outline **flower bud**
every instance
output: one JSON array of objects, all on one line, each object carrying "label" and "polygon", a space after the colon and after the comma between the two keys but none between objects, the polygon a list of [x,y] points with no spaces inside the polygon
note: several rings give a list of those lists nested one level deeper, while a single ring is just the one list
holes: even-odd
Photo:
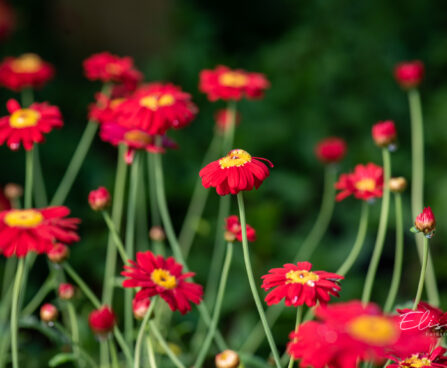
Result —
[{"label": "flower bud", "polygon": [[165,239],[165,233],[162,227],[158,226],[154,226],[150,229],[149,234],[149,236],[152,241],[159,242],[163,242]]},{"label": "flower bud", "polygon": [[403,177],[393,177],[395,178],[391,178],[389,184],[390,191],[396,193],[400,193],[404,191],[405,190],[407,186],[407,182],[405,178]]},{"label": "flower bud", "polygon": [[22,197],[23,193],[23,188],[21,185],[13,183],[7,183],[4,189],[4,195],[10,200],[14,200],[19,198]]},{"label": "flower bud", "polygon": [[424,64],[420,61],[413,61],[409,62],[404,62],[397,64],[395,68],[394,73],[396,80],[400,86],[404,89],[409,89],[413,88],[418,87],[424,76]]},{"label": "flower bud", "polygon": [[330,137],[325,139],[324,139],[317,144],[315,148],[315,152],[317,157],[321,162],[326,163],[335,163],[341,161],[345,155],[347,148],[345,141],[343,139],[335,137]]},{"label": "flower bud", "polygon": [[47,304],[42,305],[40,309],[40,317],[42,321],[48,323],[56,321],[58,317],[58,312],[57,308],[53,305],[49,303],[45,303]]},{"label": "flower bud", "polygon": [[238,354],[235,351],[231,350],[226,350],[216,355],[215,360],[216,368],[235,368],[239,367],[240,362]]},{"label": "flower bud", "polygon": [[111,332],[115,325],[116,321],[115,315],[109,306],[104,306],[100,308],[91,312],[89,316],[89,325],[93,332],[98,335],[102,336],[106,335]]},{"label": "flower bud", "polygon": [[[242,228],[238,216],[233,215],[225,218],[225,228],[226,232],[224,234],[225,240],[228,242],[233,242],[235,239],[242,243]],[[247,224],[246,229],[247,241],[252,242],[256,240],[256,232],[254,228]]]},{"label": "flower bud", "polygon": [[422,232],[427,237],[431,237],[434,233],[436,229],[436,221],[433,213],[430,207],[426,207],[416,218],[415,222],[414,231],[418,232]]},{"label": "flower bud", "polygon": [[47,252],[47,256],[50,261],[54,263],[61,263],[67,259],[69,255],[69,248],[63,244],[59,243],[57,243],[53,245],[53,247]]},{"label": "flower bud", "polygon": [[230,243],[235,241],[236,240],[236,236],[233,232],[229,231],[225,231],[224,236],[224,238],[226,242],[230,242]]},{"label": "flower bud", "polygon": [[388,121],[379,122],[372,127],[372,136],[376,144],[380,147],[388,147],[396,141],[397,135],[396,128],[394,122],[390,120],[386,120]]},{"label": "flower bud", "polygon": [[99,187],[98,189],[94,190],[91,191],[88,196],[88,201],[91,208],[95,211],[101,211],[105,209],[110,203],[111,199],[109,191],[104,187]]},{"label": "flower bud", "polygon": [[145,299],[138,299],[138,301],[135,297],[132,302],[133,313],[135,318],[138,320],[142,320],[146,314],[149,308],[150,304],[150,300],[149,298]]},{"label": "flower bud", "polygon": [[75,291],[75,289],[73,285],[68,283],[63,283],[59,285],[58,292],[59,298],[63,299],[64,300],[70,300],[73,298]]}]

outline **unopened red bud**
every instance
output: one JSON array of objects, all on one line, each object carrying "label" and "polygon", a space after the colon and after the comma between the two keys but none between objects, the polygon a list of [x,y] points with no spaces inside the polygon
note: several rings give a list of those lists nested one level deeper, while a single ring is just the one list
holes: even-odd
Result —
[{"label": "unopened red bud", "polygon": [[5,196],[10,200],[14,200],[20,198],[23,194],[23,187],[18,184],[12,183],[6,184],[4,191]]},{"label": "unopened red bud", "polygon": [[419,214],[416,218],[415,223],[415,229],[419,232],[421,232],[428,237],[432,236],[436,229],[436,220],[432,211],[430,207],[426,207],[428,208],[424,208],[423,212]]},{"label": "unopened red bud", "polygon": [[54,263],[61,263],[67,259],[69,255],[69,248],[63,244],[59,243],[57,243],[53,245],[53,247],[47,252],[47,256],[50,261]]},{"label": "unopened red bud", "polygon": [[150,304],[150,300],[149,298],[145,299],[138,299],[138,301],[135,297],[132,302],[133,313],[135,318],[138,320],[142,320],[146,314],[149,308]]},{"label": "unopened red bud", "polygon": [[346,153],[347,147],[345,142],[343,139],[335,137],[330,137],[325,139],[324,139],[317,144],[315,148],[315,152],[317,157],[321,162],[329,164],[330,163],[334,163],[338,162],[342,160]]},{"label": "unopened red bud", "polygon": [[238,354],[235,351],[231,350],[226,350],[221,353],[216,355],[215,360],[216,368],[235,368],[239,367],[240,361]]},{"label": "unopened red bud", "polygon": [[165,233],[162,227],[158,226],[154,226],[150,229],[149,234],[149,236],[152,241],[159,242],[163,242],[165,239]]},{"label": "unopened red bud", "polygon": [[376,144],[380,147],[387,147],[394,143],[397,137],[397,133],[395,125],[393,121],[390,120],[379,122],[372,127],[372,136]]},{"label": "unopened red bud", "polygon": [[115,315],[109,306],[104,306],[100,308],[91,312],[89,316],[89,325],[93,332],[98,335],[106,335],[111,332],[115,325],[116,321]]},{"label": "unopened red bud", "polygon": [[42,305],[40,309],[40,317],[42,321],[48,323],[56,321],[58,317],[58,312],[57,308],[53,305],[49,303]]},{"label": "unopened red bud", "polygon": [[59,298],[60,298],[64,300],[69,300],[73,298],[75,291],[75,289],[73,285],[68,283],[63,283],[59,285],[58,292]]},{"label": "unopened red bud", "polygon": [[98,189],[94,190],[93,190],[89,193],[88,200],[89,203],[91,208],[95,211],[101,211],[105,209],[110,203],[111,201],[111,197],[109,191],[104,187],[99,187]]},{"label": "unopened red bud", "polygon": [[424,64],[420,61],[411,61],[409,62],[404,62],[397,64],[395,68],[394,73],[396,80],[402,88],[407,89],[418,87],[422,80],[424,76]]},{"label": "unopened red bud", "polygon": [[391,178],[389,184],[390,191],[395,193],[399,193],[404,192],[407,186],[407,182],[405,178],[403,177],[394,177],[396,178]]}]

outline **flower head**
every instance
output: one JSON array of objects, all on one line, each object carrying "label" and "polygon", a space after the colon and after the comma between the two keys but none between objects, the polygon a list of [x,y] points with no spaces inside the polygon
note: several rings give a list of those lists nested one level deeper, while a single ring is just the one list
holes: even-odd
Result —
[{"label": "flower head", "polygon": [[0,252],[7,257],[15,255],[18,257],[24,257],[31,251],[38,253],[46,253],[51,251],[55,242],[71,243],[79,240],[79,236],[76,232],[80,220],[76,218],[65,218],[71,213],[67,207],[59,206],[37,209],[26,209],[22,210],[14,209],[0,212]]},{"label": "flower head", "polygon": [[88,201],[91,208],[95,211],[101,211],[108,207],[109,206],[111,201],[111,197],[109,192],[106,188],[101,186],[98,189],[90,191],[89,195],[88,196]]},{"label": "flower head", "polygon": [[29,53],[16,57],[6,57],[0,65],[0,85],[15,91],[20,91],[26,88],[37,88],[41,87],[53,77],[54,73],[54,69],[52,65],[42,60],[38,55]]},{"label": "flower head", "polygon": [[114,327],[116,323],[116,318],[114,313],[112,309],[108,306],[103,306],[98,309],[91,312],[88,319],[90,327],[94,333],[101,336],[106,335],[111,332]]},{"label": "flower head", "polygon": [[417,60],[415,61],[403,62],[396,65],[394,71],[394,75],[398,83],[401,87],[405,89],[409,89],[418,87],[422,80],[424,76],[424,65],[421,61]]},{"label": "flower head", "polygon": [[60,243],[56,243],[51,246],[51,247],[47,252],[47,256],[50,262],[58,264],[63,262],[64,261],[69,257],[69,248],[65,245]]},{"label": "flower head", "polygon": [[[233,215],[225,218],[225,228],[226,232],[225,235],[226,240],[232,242],[236,239],[240,242],[242,242],[242,228],[238,216]],[[254,228],[247,224],[246,227],[247,240],[250,242],[254,242],[256,239],[256,232]]]},{"label": "flower head", "polygon": [[331,137],[324,139],[317,144],[315,148],[315,152],[317,157],[321,162],[326,163],[333,163],[338,162],[342,160],[346,153],[347,148],[346,143],[343,139],[335,137]]},{"label": "flower head", "polygon": [[403,177],[392,177],[394,178],[390,178],[389,184],[390,190],[391,192],[398,193],[404,192],[407,186],[407,182],[405,178]]},{"label": "flower head", "polygon": [[58,297],[64,300],[70,300],[73,298],[75,291],[75,289],[73,285],[69,283],[63,283],[59,285],[58,290]]},{"label": "flower head", "polygon": [[415,223],[415,225],[412,229],[412,231],[417,232],[422,232],[425,236],[430,237],[435,233],[436,229],[436,220],[434,215],[430,207],[427,207],[423,209],[423,210],[416,218]]},{"label": "flower head", "polygon": [[88,115],[89,119],[101,124],[106,123],[113,123],[117,122],[118,118],[119,110],[119,106],[125,101],[125,97],[110,98],[105,95],[101,93],[97,93],[95,96],[96,101],[89,105],[89,111]]},{"label": "flower head", "polygon": [[215,360],[215,362],[216,368],[238,368],[240,363],[239,355],[234,351],[228,349],[216,355]]},{"label": "flower head", "polygon": [[271,85],[263,74],[257,73],[247,72],[241,69],[233,70],[225,66],[219,66],[212,70],[202,70],[200,74],[199,90],[204,93],[206,93],[209,100],[211,101],[215,101],[219,99],[228,100],[239,100],[243,97],[250,99],[262,98],[264,91]]},{"label": "flower head", "polygon": [[53,304],[47,303],[43,305],[42,305],[40,309],[40,317],[43,322],[50,323],[56,321],[59,315],[58,310]]},{"label": "flower head", "polygon": [[44,141],[44,134],[48,133],[54,128],[59,128],[63,126],[62,118],[59,109],[55,106],[48,105],[47,103],[34,103],[27,108],[21,108],[20,104],[15,99],[10,99],[6,105],[10,115],[0,118],[0,146],[6,142],[7,146],[12,150],[17,150],[22,143],[26,151],[33,148],[34,143],[40,143]]},{"label": "flower head", "polygon": [[372,126],[372,136],[376,144],[380,147],[387,147],[391,145],[395,142],[397,137],[397,133],[395,125],[393,121],[388,120],[386,121],[379,122]]},{"label": "flower head", "polygon": [[[217,110],[214,117],[215,119],[217,130],[220,134],[224,134],[227,131],[231,121],[233,112],[229,109],[220,109],[218,110]],[[235,114],[234,119],[235,119],[234,124],[237,125],[240,123],[241,117],[240,113],[236,111],[236,112],[233,113]]]},{"label": "flower head", "polygon": [[403,309],[397,309],[397,311],[400,315],[400,324],[402,329],[417,329],[421,331],[431,332],[437,334],[443,333],[447,328],[447,314],[438,308],[432,306],[425,302],[419,302],[415,310],[407,308]]},{"label": "flower head", "polygon": [[149,308],[151,302],[149,298],[145,299],[138,299],[134,298],[132,302],[132,306],[134,317],[139,320],[142,320],[145,316]]},{"label": "flower head", "polygon": [[202,180],[202,184],[205,188],[214,187],[219,195],[236,194],[242,191],[249,191],[256,187],[256,190],[269,175],[269,169],[261,160],[265,161],[272,167],[274,166],[269,160],[257,157],[253,157],[247,152],[241,149],[233,149],[224,157],[205,166],[199,173]]},{"label": "flower head", "polygon": [[387,364],[387,368],[428,368],[432,367],[437,368],[447,367],[447,357],[445,356],[446,350],[445,348],[439,346],[432,351],[421,353],[422,352],[417,353],[401,358],[391,358],[395,363],[388,365]]},{"label": "flower head", "polygon": [[124,266],[125,270],[121,274],[127,278],[123,283],[123,287],[130,288],[141,288],[136,294],[135,301],[145,300],[153,296],[158,295],[165,300],[173,311],[178,310],[183,314],[191,310],[191,303],[198,304],[201,302],[203,293],[202,286],[185,280],[195,275],[192,272],[182,273],[182,265],[176,262],[173,257],[165,258],[161,256],[155,256],[151,251],[137,252],[137,262],[129,261],[131,266]]},{"label": "flower head", "polygon": [[341,174],[339,181],[335,184],[335,188],[341,191],[336,195],[336,200],[340,201],[351,195],[358,199],[369,200],[382,197],[383,191],[383,168],[372,163],[369,163],[365,165],[358,164],[352,173],[346,174]]},{"label": "flower head", "polygon": [[316,303],[325,304],[330,300],[331,295],[338,297],[338,293],[341,289],[337,281],[345,278],[340,275],[323,271],[311,271],[312,264],[308,262],[299,262],[296,264],[286,264],[281,268],[277,268],[271,269],[267,275],[262,276],[263,281],[262,288],[267,291],[273,288],[276,288],[267,294],[265,300],[268,305],[278,304],[284,298],[286,306],[299,306],[305,304],[312,308]]}]

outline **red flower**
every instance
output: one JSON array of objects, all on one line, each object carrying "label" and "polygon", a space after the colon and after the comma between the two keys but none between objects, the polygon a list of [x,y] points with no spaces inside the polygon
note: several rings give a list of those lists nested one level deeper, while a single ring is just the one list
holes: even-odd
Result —
[{"label": "red flower", "polygon": [[47,252],[47,256],[50,261],[54,263],[61,263],[67,259],[69,255],[69,248],[65,245],[60,243],[56,243],[51,246],[51,247]]},{"label": "red flower", "polygon": [[397,137],[397,133],[395,125],[393,121],[387,120],[388,121],[379,122],[372,127],[372,136],[376,144],[380,147],[387,147],[395,142]]},{"label": "red flower", "polygon": [[426,351],[436,340],[424,335],[419,331],[411,330],[405,331],[400,328],[399,317],[384,315],[377,306],[371,303],[365,306],[358,300],[345,303],[339,303],[316,308],[316,316],[324,321],[320,322],[313,321],[302,324],[297,333],[293,332],[289,335],[291,340],[288,346],[289,353],[296,359],[301,359],[300,366],[305,367],[322,368],[328,366],[332,368],[357,368],[360,361],[372,361],[376,364],[383,364],[384,359],[392,354],[405,356],[422,351]]},{"label": "red flower", "polygon": [[89,105],[89,119],[97,122],[101,124],[109,122],[117,122],[118,116],[118,108],[121,103],[125,101],[125,97],[109,98],[105,95],[101,93],[97,93],[95,96],[96,102]]},{"label": "red flower", "polygon": [[215,101],[219,99],[228,100],[239,100],[243,97],[250,99],[262,98],[265,89],[269,88],[270,84],[269,82],[263,74],[247,72],[240,69],[233,70],[225,66],[219,66],[212,70],[201,70],[200,75],[199,90],[204,93],[206,93],[210,101]]},{"label": "red flower", "polygon": [[443,355],[446,353],[446,349],[441,347],[437,347],[430,353],[418,353],[405,357],[401,359],[397,358],[390,358],[398,364],[393,364],[387,365],[387,368],[429,368],[431,367],[436,368],[440,368],[447,367],[447,357]]},{"label": "red flower", "polygon": [[164,135],[168,129],[172,128],[177,129],[187,126],[194,118],[198,110],[191,100],[191,95],[181,90],[181,88],[171,84],[151,83],[139,88],[131,97],[119,105],[118,111],[119,115],[119,123],[129,127],[141,129],[152,135]]},{"label": "red flower", "polygon": [[18,257],[24,257],[31,251],[38,253],[50,252],[55,242],[71,243],[80,240],[76,232],[80,220],[76,218],[64,218],[70,214],[70,210],[66,207],[60,206],[38,209],[28,209],[20,210],[14,209],[0,212],[0,250],[6,257],[10,257],[14,255]]},{"label": "red flower", "polygon": [[34,103],[27,108],[21,108],[19,103],[13,99],[9,99],[6,105],[11,115],[0,118],[0,145],[6,143],[11,150],[17,150],[20,146],[21,142],[26,150],[32,150],[34,143],[40,143],[44,141],[44,137],[43,133],[48,133],[54,128],[58,128],[63,126],[62,118],[59,109],[46,103]]},{"label": "red flower", "polygon": [[400,315],[401,319],[400,324],[402,329],[416,329],[422,331],[430,330],[428,332],[441,333],[447,328],[447,314],[443,312],[443,311],[424,302],[420,302],[418,305],[416,310],[406,308],[404,309],[397,309],[397,311]]},{"label": "red flower", "polygon": [[[240,242],[242,242],[242,228],[238,216],[233,215],[226,218],[225,222],[226,222],[225,228],[227,233],[225,235],[227,241],[234,241],[235,238]],[[247,224],[246,226],[247,240],[250,242],[254,242],[256,239],[256,233],[254,228]]]},{"label": "red flower", "polygon": [[30,54],[24,54],[17,58],[11,57],[6,57],[0,65],[0,84],[7,88],[17,91],[27,88],[37,88],[41,87],[53,77],[54,73],[54,69],[52,65],[44,61],[36,54],[28,53]]},{"label": "red flower", "polygon": [[336,190],[337,189],[342,191],[336,195],[336,200],[340,201],[351,195],[358,199],[366,200],[370,200],[374,198],[380,198],[383,193],[383,168],[372,163],[369,163],[365,165],[358,164],[352,173],[346,174],[341,174],[339,180],[335,185]]},{"label": "red flower", "polygon": [[421,61],[415,60],[417,61],[404,62],[397,64],[394,71],[394,75],[397,81],[402,88],[407,89],[418,87],[424,76],[424,65]]},{"label": "red flower", "polygon": [[115,146],[124,143],[128,148],[125,154],[125,161],[130,165],[133,161],[135,150],[145,150],[152,153],[164,153],[166,148],[177,148],[177,144],[166,136],[162,137],[161,147],[156,144],[155,136],[149,134],[144,130],[140,128],[134,128],[128,127],[115,123],[105,123],[101,125],[100,133],[100,137],[103,141],[108,142]]},{"label": "red flower", "polygon": [[338,162],[342,160],[346,153],[347,147],[345,142],[343,139],[335,137],[330,137],[325,139],[324,139],[317,144],[315,148],[315,152],[319,160],[324,163],[333,163]]},{"label": "red flower", "polygon": [[430,237],[433,235],[436,229],[436,220],[432,211],[430,207],[423,208],[423,212],[419,214],[416,218],[414,227],[416,232],[420,232],[424,233],[425,236]]},{"label": "red flower", "polygon": [[136,86],[142,79],[142,74],[134,68],[133,59],[130,57],[120,57],[107,52],[101,52],[93,55],[86,59],[83,64],[85,74],[88,80],[99,80],[104,83],[109,82],[115,82],[122,83],[126,85]]},{"label": "red flower", "polygon": [[265,300],[268,305],[279,304],[283,298],[286,306],[299,306],[305,304],[312,308],[318,301],[322,304],[329,302],[331,295],[338,297],[338,293],[341,289],[337,281],[345,278],[340,275],[323,271],[315,271],[311,272],[312,264],[308,262],[298,262],[296,265],[292,264],[286,264],[281,268],[277,268],[271,269],[267,275],[262,276],[263,281],[262,288],[267,291],[273,288],[276,288],[266,296]]},{"label": "red flower", "polygon": [[114,313],[111,308],[107,306],[104,306],[100,308],[91,312],[89,316],[89,325],[92,330],[95,334],[101,335],[105,335],[112,331],[116,323],[116,318]]},{"label": "red flower", "polygon": [[138,299],[134,298],[132,302],[132,306],[134,317],[139,320],[143,319],[147,312],[149,308],[151,302],[149,298],[145,299]]},{"label": "red flower", "polygon": [[251,191],[255,186],[256,190],[269,175],[269,169],[261,160],[265,161],[272,167],[274,166],[269,160],[257,157],[253,157],[247,152],[241,149],[234,149],[228,153],[225,157],[213,162],[202,168],[199,174],[202,179],[202,184],[205,188],[214,187],[219,195],[236,194],[242,191]]},{"label": "red flower", "polygon": [[16,17],[14,9],[6,1],[2,0],[0,2],[0,40],[4,40],[9,36],[14,29],[16,24]]},{"label": "red flower", "polygon": [[42,305],[40,309],[40,316],[41,320],[47,323],[53,322],[57,320],[59,314],[57,308],[53,305],[49,303],[45,303],[47,304]]},{"label": "red flower", "polygon": [[75,289],[73,285],[68,283],[63,283],[59,285],[58,290],[58,297],[64,300],[70,300],[73,298],[75,291]]},{"label": "red flower", "polygon": [[[230,123],[231,116],[232,112],[228,109],[220,109],[216,111],[215,116],[216,126],[218,130],[219,133],[223,134],[227,130]],[[241,117],[240,115],[236,110],[235,115],[235,125],[237,125],[240,123]]]},{"label": "red flower", "polygon": [[103,210],[110,204],[111,198],[109,191],[104,187],[99,187],[98,189],[94,190],[91,191],[88,196],[88,201],[91,208],[95,211],[101,211]]},{"label": "red flower", "polygon": [[183,314],[191,310],[190,302],[197,304],[201,303],[203,293],[202,286],[191,282],[186,281],[186,279],[194,276],[193,272],[182,273],[182,265],[176,262],[173,257],[165,258],[161,256],[155,256],[151,251],[137,252],[137,262],[129,261],[132,266],[124,266],[125,270],[120,274],[128,278],[123,283],[123,287],[130,288],[141,288],[137,293],[135,297],[136,301],[144,300],[152,297],[158,295],[165,300],[173,311],[178,310]]}]

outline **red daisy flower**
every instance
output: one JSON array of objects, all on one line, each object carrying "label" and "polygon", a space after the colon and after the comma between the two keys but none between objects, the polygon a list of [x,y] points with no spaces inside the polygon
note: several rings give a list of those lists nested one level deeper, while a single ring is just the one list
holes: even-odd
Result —
[{"label": "red daisy flower", "polygon": [[228,153],[225,157],[213,162],[202,168],[199,174],[202,180],[202,184],[205,188],[214,187],[219,195],[223,196],[229,194],[236,194],[242,191],[251,191],[255,186],[256,190],[269,175],[269,169],[261,160],[265,161],[273,168],[273,164],[265,158],[253,157],[247,152],[241,149],[234,149]]},{"label": "red daisy flower", "polygon": [[79,241],[79,237],[76,231],[80,220],[76,218],[64,218],[70,214],[70,210],[66,207],[62,206],[56,206],[39,209],[28,209],[20,210],[14,209],[0,212],[0,252],[7,257],[15,255],[18,257],[24,257],[31,251],[38,253],[48,252],[53,248],[53,244],[58,241],[66,244]]},{"label": "red daisy flower", "polygon": [[102,335],[106,335],[113,330],[116,323],[116,318],[114,313],[112,309],[108,306],[104,306],[100,308],[91,312],[89,316],[89,325],[92,330],[95,334]]},{"label": "red daisy flower", "polygon": [[351,195],[358,199],[369,200],[382,197],[383,191],[383,168],[372,163],[369,163],[365,165],[358,164],[352,173],[346,174],[341,174],[339,181],[335,184],[335,188],[342,191],[336,195],[336,201],[340,201]]},{"label": "red daisy flower", "polygon": [[1,0],[0,3],[0,40],[4,40],[11,34],[14,29],[16,25],[16,15],[14,9],[10,6],[8,2]]},{"label": "red daisy flower", "polygon": [[400,315],[401,319],[401,329],[417,329],[421,331],[429,330],[430,332],[437,333],[441,333],[447,329],[447,314],[438,308],[434,307],[429,304],[424,302],[420,302],[415,310],[407,308],[403,309],[397,309],[397,311]]},{"label": "red daisy flower", "polygon": [[379,122],[372,126],[372,137],[376,144],[380,147],[388,147],[396,141],[397,137],[397,133],[395,123],[390,120]]},{"label": "red daisy flower", "polygon": [[12,57],[5,58],[0,65],[0,84],[7,88],[11,89],[15,91],[19,91],[25,88],[40,88],[54,76],[54,69],[52,65],[44,61],[37,54],[28,53],[16,58]]},{"label": "red daisy flower", "polygon": [[21,142],[26,150],[32,150],[34,143],[40,143],[44,141],[44,137],[43,133],[48,133],[54,128],[59,128],[63,126],[62,118],[58,107],[49,105],[46,103],[34,103],[27,108],[21,108],[20,104],[15,99],[9,99],[6,105],[11,115],[0,118],[0,145],[6,143],[11,150],[17,150],[20,146]]},{"label": "red daisy flower", "polygon": [[438,347],[430,353],[417,353],[407,357],[401,359],[397,358],[391,358],[396,364],[387,365],[387,368],[440,368],[447,367],[447,358],[445,355],[446,349],[442,347]]},{"label": "red daisy flower", "polygon": [[103,141],[108,142],[115,146],[124,143],[128,148],[125,154],[125,161],[130,165],[133,161],[135,150],[145,150],[152,153],[164,153],[166,148],[176,149],[178,147],[176,143],[166,136],[162,137],[161,147],[157,145],[155,136],[148,134],[144,129],[127,127],[116,123],[105,123],[101,125],[100,133],[100,137]]},{"label": "red daisy flower", "polygon": [[[228,109],[220,109],[216,111],[215,116],[216,126],[219,133],[223,134],[227,130],[230,123],[231,115],[231,111]],[[235,120],[235,124],[238,125],[240,122],[241,118],[240,113],[236,112]]]},{"label": "red daisy flower", "polygon": [[239,100],[243,97],[250,99],[262,98],[265,89],[269,88],[270,84],[269,82],[263,74],[247,72],[240,69],[233,70],[225,66],[218,66],[213,70],[204,70],[200,72],[199,90],[204,93],[206,93],[210,101],[215,101],[219,99],[228,100]]},{"label": "red daisy flower", "polygon": [[342,160],[346,153],[347,147],[345,142],[343,139],[335,137],[331,137],[324,139],[317,144],[315,148],[315,152],[317,157],[321,162],[326,163],[333,163],[338,162]]},{"label": "red daisy flower", "polygon": [[203,293],[202,286],[191,282],[186,281],[186,279],[194,276],[193,272],[182,273],[182,265],[176,262],[173,257],[165,258],[162,256],[155,256],[151,251],[137,252],[137,262],[129,261],[132,266],[124,266],[125,270],[121,274],[129,279],[123,280],[123,287],[130,288],[141,288],[137,293],[135,297],[136,302],[158,295],[165,300],[173,311],[178,310],[183,314],[191,310],[190,302],[197,304],[201,303]]},{"label": "red daisy flower", "polygon": [[101,52],[93,55],[86,59],[83,64],[85,74],[88,80],[99,80],[105,83],[108,82],[115,82],[122,83],[125,85],[130,85],[135,87],[142,79],[142,75],[139,71],[135,69],[132,57],[120,57],[107,52]]},{"label": "red daisy flower", "polygon": [[121,103],[125,101],[125,97],[110,98],[100,92],[95,95],[96,102],[89,105],[89,111],[88,115],[89,119],[97,122],[101,124],[109,122],[117,122],[118,118],[118,108]]},{"label": "red daisy flower", "polygon": [[164,135],[168,129],[172,128],[177,129],[187,126],[194,118],[198,111],[197,107],[191,102],[191,95],[181,90],[181,88],[171,84],[152,83],[141,87],[128,99],[119,105],[118,113],[120,114],[119,121],[122,125],[145,130],[148,134],[155,135]]},{"label": "red daisy flower", "polygon": [[[226,218],[225,222],[226,222],[225,226],[226,232],[225,237],[227,241],[234,241],[236,238],[240,242],[242,242],[242,230],[240,222],[238,216],[233,215]],[[247,224],[246,227],[247,240],[250,242],[254,242],[256,239],[256,232],[254,228]]]},{"label": "red daisy flower", "polygon": [[417,87],[421,82],[424,76],[424,65],[421,61],[417,60],[416,61],[404,62],[397,64],[394,71],[394,75],[397,81],[401,87],[405,89],[409,89]]},{"label": "red daisy flower", "polygon": [[276,288],[266,295],[265,301],[268,305],[279,304],[283,298],[286,306],[299,306],[305,304],[310,307],[314,306],[318,301],[322,304],[329,302],[331,295],[339,297],[338,293],[341,289],[337,281],[345,278],[340,275],[323,271],[315,271],[311,272],[312,264],[308,262],[299,262],[296,264],[286,264],[281,268],[277,268],[271,269],[267,275],[262,276],[263,281],[262,288],[267,291],[273,288]]}]

